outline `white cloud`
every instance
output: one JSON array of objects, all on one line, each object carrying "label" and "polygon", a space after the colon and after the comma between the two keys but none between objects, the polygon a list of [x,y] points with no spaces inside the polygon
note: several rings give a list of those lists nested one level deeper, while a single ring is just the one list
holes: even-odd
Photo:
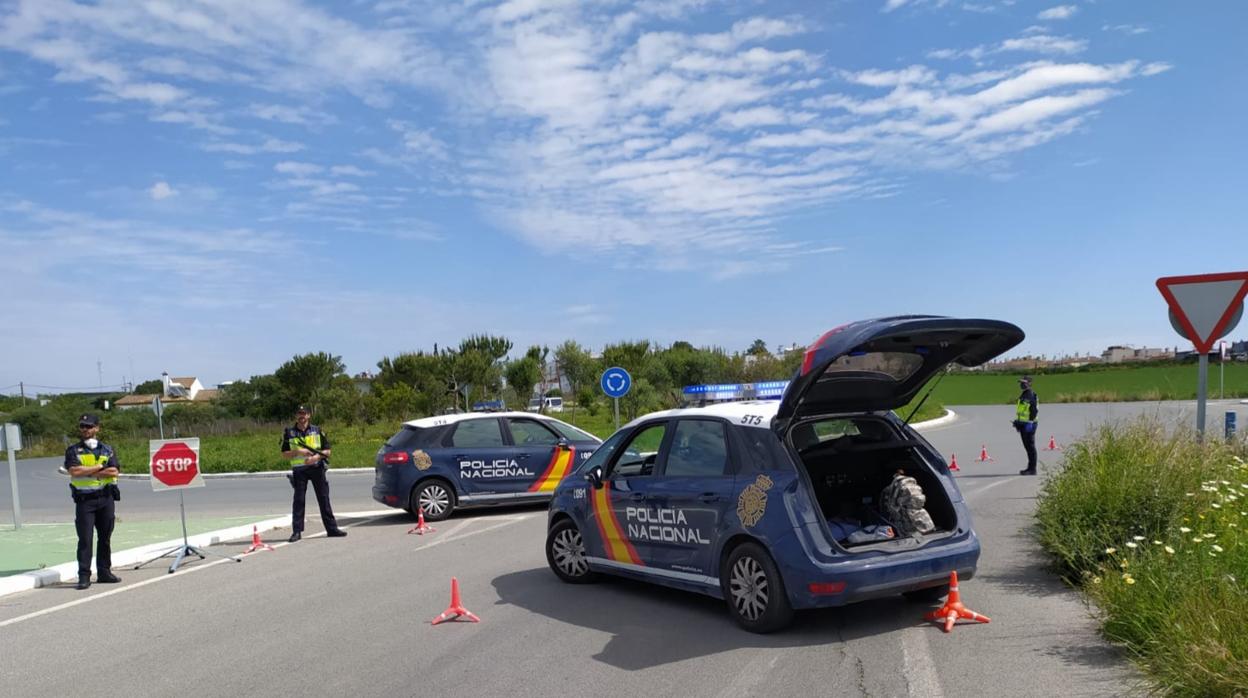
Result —
[{"label": "white cloud", "polygon": [[1044,10],[1037,14],[1037,18],[1043,20],[1063,20],[1071,18],[1077,13],[1079,8],[1073,5],[1060,5]]},{"label": "white cloud", "polygon": [[907,4],[911,0],[887,0],[882,10],[884,12],[891,12]]},{"label": "white cloud", "polygon": [[273,138],[267,138],[257,145],[233,142],[212,142],[204,144],[202,148],[209,152],[223,152],[244,155],[252,155],[260,153],[291,153],[300,151],[305,148],[304,144]]},{"label": "white cloud", "polygon": [[306,176],[318,173],[324,170],[322,166],[314,164],[290,161],[283,161],[278,163],[274,166],[274,170],[280,173],[289,174],[300,176]]},{"label": "white cloud", "polygon": [[1130,24],[1122,24],[1118,25],[1102,25],[1102,31],[1113,31],[1130,35],[1137,35],[1147,33],[1151,30],[1145,26]]},{"label": "white cloud", "polygon": [[371,176],[375,174],[374,172],[362,169],[353,165],[335,165],[330,168],[331,173],[338,176],[351,176],[360,177]]},{"label": "white cloud", "polygon": [[159,181],[147,190],[151,200],[160,201],[177,195],[179,193],[174,189],[165,181]]},{"label": "white cloud", "polygon": [[1045,29],[1038,27],[1029,27],[1021,36],[1004,40],[996,44],[988,44],[976,46],[969,49],[939,49],[930,51],[926,54],[930,58],[945,60],[965,57],[978,61],[990,56],[1014,52],[1025,53],[1038,53],[1048,55],[1073,55],[1085,51],[1088,44],[1087,40],[1055,36],[1044,33]]}]

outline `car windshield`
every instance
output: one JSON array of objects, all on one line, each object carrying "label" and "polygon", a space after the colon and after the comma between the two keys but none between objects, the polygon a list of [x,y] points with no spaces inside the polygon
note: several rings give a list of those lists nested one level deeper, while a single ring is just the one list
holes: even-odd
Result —
[{"label": "car windshield", "polygon": [[535,398],[529,401],[528,406],[531,409],[536,409],[541,407],[542,403],[541,399]]},{"label": "car windshield", "polygon": [[545,423],[552,427],[570,441],[587,441],[596,442],[601,440],[596,437],[571,425],[555,420],[550,420]]},{"label": "car windshield", "polygon": [[602,445],[597,448],[591,456],[576,467],[575,472],[584,472],[594,467],[599,466],[604,467],[607,462],[623,440],[627,432],[625,431],[618,431],[606,440]]}]

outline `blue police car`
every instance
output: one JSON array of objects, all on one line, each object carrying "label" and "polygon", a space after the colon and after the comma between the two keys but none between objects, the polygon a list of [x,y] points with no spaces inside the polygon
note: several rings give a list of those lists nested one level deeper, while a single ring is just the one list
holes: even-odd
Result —
[{"label": "blue police car", "polygon": [[422,507],[427,520],[443,520],[459,507],[548,501],[559,482],[602,443],[598,438],[560,420],[527,412],[454,414],[409,421],[381,447],[376,456],[373,498],[381,503],[415,513]]},{"label": "blue police car", "polygon": [[767,633],[786,626],[795,609],[834,606],[895,593],[930,601],[945,595],[951,570],[966,580],[974,574],[981,548],[967,507],[942,455],[890,410],[906,405],[935,373],[952,363],[970,367],[988,361],[1023,341],[1021,329],[1001,321],[906,315],[851,323],[826,333],[806,351],[801,368],[778,401],[740,402],[652,413],[623,426],[555,490],[549,511],[546,553],[551,570],[566,583],[585,583],[606,572],[724,598],[732,617],[747,630]]}]

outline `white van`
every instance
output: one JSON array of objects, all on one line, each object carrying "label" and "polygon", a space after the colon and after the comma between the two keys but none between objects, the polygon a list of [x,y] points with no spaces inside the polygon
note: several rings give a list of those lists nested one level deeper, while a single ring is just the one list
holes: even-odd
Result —
[{"label": "white van", "polygon": [[562,397],[551,397],[539,398],[535,397],[530,399],[528,404],[527,411],[534,412],[544,411],[545,412],[561,412],[564,410]]}]

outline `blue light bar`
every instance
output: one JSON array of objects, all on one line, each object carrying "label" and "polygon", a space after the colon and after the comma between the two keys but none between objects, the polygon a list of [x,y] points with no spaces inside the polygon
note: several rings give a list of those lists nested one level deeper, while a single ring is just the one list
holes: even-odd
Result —
[{"label": "blue light bar", "polygon": [[708,401],[723,401],[747,399],[781,399],[790,381],[765,381],[753,383],[692,385],[683,388],[683,393],[687,398]]}]

